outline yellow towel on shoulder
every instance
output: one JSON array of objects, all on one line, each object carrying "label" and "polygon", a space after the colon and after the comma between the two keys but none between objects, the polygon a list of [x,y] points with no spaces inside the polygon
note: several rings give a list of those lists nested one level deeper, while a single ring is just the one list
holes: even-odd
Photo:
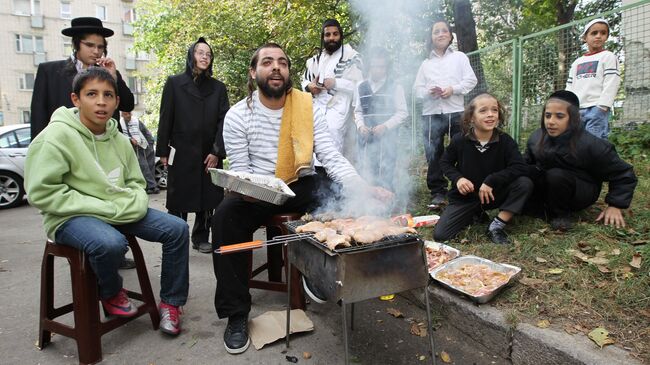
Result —
[{"label": "yellow towel on shoulder", "polygon": [[279,138],[277,159],[275,176],[281,179],[288,184],[296,181],[300,170],[311,166],[314,145],[312,95],[308,93],[294,89],[287,95],[282,116]]}]

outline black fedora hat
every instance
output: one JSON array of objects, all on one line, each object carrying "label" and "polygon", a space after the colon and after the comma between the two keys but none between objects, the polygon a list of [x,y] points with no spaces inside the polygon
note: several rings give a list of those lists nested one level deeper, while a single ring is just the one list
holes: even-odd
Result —
[{"label": "black fedora hat", "polygon": [[81,17],[72,19],[71,23],[71,27],[63,29],[61,32],[64,35],[72,37],[77,35],[88,34],[97,34],[101,35],[106,38],[111,36],[114,34],[113,30],[103,27],[101,20],[93,17]]}]

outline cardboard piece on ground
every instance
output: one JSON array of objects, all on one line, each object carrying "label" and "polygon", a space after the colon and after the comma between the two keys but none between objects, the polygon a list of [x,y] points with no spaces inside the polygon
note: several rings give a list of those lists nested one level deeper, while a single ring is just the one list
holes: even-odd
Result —
[{"label": "cardboard piece on ground", "polygon": [[[270,311],[250,320],[249,327],[250,336],[255,349],[259,350],[266,345],[276,341],[286,336],[286,311]],[[293,309],[290,315],[291,320],[290,329],[290,333],[313,331],[313,322],[309,319],[304,311],[299,309]]]}]

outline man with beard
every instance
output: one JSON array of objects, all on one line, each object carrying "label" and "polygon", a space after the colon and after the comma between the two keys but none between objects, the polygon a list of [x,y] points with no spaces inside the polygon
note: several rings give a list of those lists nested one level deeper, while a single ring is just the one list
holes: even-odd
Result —
[{"label": "man with beard", "polygon": [[[336,147],[349,161],[356,162],[356,144],[355,125],[353,121],[352,104],[356,86],[363,78],[361,56],[348,44],[343,45],[344,37],[340,23],[335,19],[326,19],[323,24],[321,32],[321,51],[306,61],[306,69],[302,78],[302,89],[312,94],[314,109],[322,111],[325,115],[328,127]],[[329,183],[319,161],[315,161],[319,175],[325,181],[323,188],[328,189]]]},{"label": "man with beard", "polygon": [[[234,105],[227,113],[224,121],[223,136],[231,170],[278,177],[285,181],[296,195],[281,206],[275,205],[231,192],[227,194],[215,212],[213,219],[213,250],[225,245],[251,241],[255,230],[273,215],[288,212],[305,212],[314,206],[315,180],[312,159],[313,153],[323,163],[324,167],[334,180],[351,189],[362,189],[373,197],[382,200],[390,200],[393,194],[381,188],[369,186],[335,147],[322,112],[312,107],[311,95],[292,88],[292,83],[289,77],[291,62],[279,45],[268,42],[254,53],[249,66],[248,97]],[[251,251],[225,255],[213,254],[214,273],[217,279],[215,306],[219,318],[229,318],[224,335],[224,344],[227,351],[232,354],[244,353],[250,344],[247,325],[251,304],[248,282],[248,261]]]}]

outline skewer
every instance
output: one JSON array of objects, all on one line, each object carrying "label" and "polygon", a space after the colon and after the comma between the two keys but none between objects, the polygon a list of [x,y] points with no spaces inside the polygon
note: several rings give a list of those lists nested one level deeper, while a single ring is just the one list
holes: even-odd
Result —
[{"label": "skewer", "polygon": [[228,254],[252,250],[275,245],[288,243],[303,240],[303,239],[313,237],[313,233],[300,233],[298,234],[294,234],[279,236],[277,236],[270,240],[257,240],[246,242],[222,246],[215,250],[214,252],[218,254]]}]

